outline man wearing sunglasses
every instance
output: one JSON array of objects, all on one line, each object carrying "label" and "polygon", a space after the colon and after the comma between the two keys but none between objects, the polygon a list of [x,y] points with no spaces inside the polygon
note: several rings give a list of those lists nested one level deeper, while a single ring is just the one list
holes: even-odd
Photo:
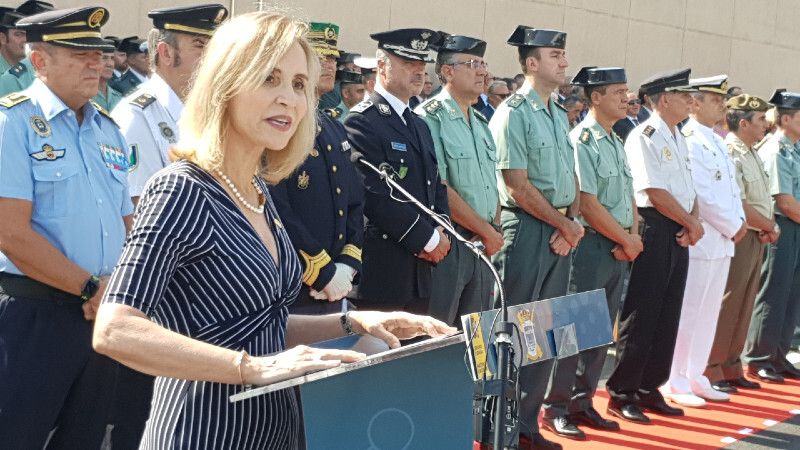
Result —
[{"label": "man wearing sunglasses", "polygon": [[496,109],[511,93],[506,82],[503,80],[496,80],[491,83],[488,89],[488,105],[482,112],[487,119],[490,120]]},{"label": "man wearing sunglasses", "polygon": [[[503,245],[503,238],[498,230],[499,212],[498,193],[495,175],[496,153],[487,118],[471,106],[483,91],[487,68],[483,58],[487,42],[464,36],[447,35],[439,50],[435,69],[443,86],[443,90],[414,111],[424,119],[431,131],[440,175],[447,188],[447,195],[455,228],[462,236],[483,242],[487,256],[495,254]],[[454,241],[449,254],[433,270],[431,299],[428,314],[452,325],[462,315],[487,309],[493,284],[491,272],[460,242]]]},{"label": "man wearing sunglasses", "polygon": [[641,107],[641,101],[638,97],[637,92],[633,91],[629,91],[627,94],[627,107],[626,116],[615,123],[613,127],[613,130],[624,142],[631,130],[640,124],[638,117]]}]

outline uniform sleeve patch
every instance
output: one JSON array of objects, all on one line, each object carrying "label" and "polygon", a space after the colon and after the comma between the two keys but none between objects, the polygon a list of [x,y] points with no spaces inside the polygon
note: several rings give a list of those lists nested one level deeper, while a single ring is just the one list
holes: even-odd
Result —
[{"label": "uniform sleeve patch", "polygon": [[0,99],[0,105],[6,108],[10,108],[29,100],[29,97],[26,96],[17,92],[13,92],[1,98]]},{"label": "uniform sleeve patch", "polygon": [[150,94],[144,93],[131,100],[130,103],[139,107],[143,109],[155,102],[156,98]]},{"label": "uniform sleeve patch", "polygon": [[642,132],[645,136],[650,137],[654,134],[655,130],[655,128],[649,125],[647,126],[646,126]]},{"label": "uniform sleeve patch", "polygon": [[515,108],[519,107],[522,103],[524,103],[525,98],[523,95],[519,94],[515,94],[508,98],[507,103],[511,108]]}]

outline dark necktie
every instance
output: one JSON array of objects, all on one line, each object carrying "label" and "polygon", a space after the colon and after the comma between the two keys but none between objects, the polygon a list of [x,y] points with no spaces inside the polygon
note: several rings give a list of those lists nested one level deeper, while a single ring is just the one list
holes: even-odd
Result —
[{"label": "dark necktie", "polygon": [[635,117],[630,120],[633,122],[634,126],[638,126],[639,124],[638,118],[635,118]]},{"label": "dark necktie", "polygon": [[412,112],[410,108],[406,108],[403,113],[403,117],[406,123],[406,125],[409,129],[417,144],[419,144],[419,138],[417,134],[413,119],[414,114]]}]

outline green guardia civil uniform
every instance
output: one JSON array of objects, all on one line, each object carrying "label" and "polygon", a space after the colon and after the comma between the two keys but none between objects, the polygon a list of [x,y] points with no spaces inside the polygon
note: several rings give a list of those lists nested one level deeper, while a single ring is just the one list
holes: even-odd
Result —
[{"label": "green guardia civil uniform", "polygon": [[[415,109],[416,113],[425,120],[431,132],[441,178],[485,221],[493,223],[497,211],[498,195],[495,172],[497,158],[494,142],[485,116],[470,106],[467,118],[448,91],[444,90]],[[488,268],[464,245],[454,240],[449,255],[433,269],[433,280],[429,314],[449,324],[455,324],[460,316],[488,308],[494,280]],[[474,238],[474,233],[454,222],[455,229],[466,238]]]},{"label": "green guardia civil uniform", "polygon": [[98,91],[97,95],[94,96],[92,100],[99,105],[106,111],[111,111],[123,98],[122,94],[117,91],[109,86],[107,88],[107,94],[103,96],[103,93]]},{"label": "green guardia civil uniform", "polygon": [[8,62],[5,57],[0,56],[0,74],[4,73],[13,67],[11,63]]},{"label": "green guardia civil uniform", "polygon": [[26,57],[18,64],[12,67],[0,75],[0,96],[4,96],[14,92],[18,92],[28,88],[32,84],[35,79],[35,73],[29,57]]}]

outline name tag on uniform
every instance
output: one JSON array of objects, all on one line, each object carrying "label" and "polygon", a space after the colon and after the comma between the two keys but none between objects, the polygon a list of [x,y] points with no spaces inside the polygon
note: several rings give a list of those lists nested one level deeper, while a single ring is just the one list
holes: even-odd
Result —
[{"label": "name tag on uniform", "polygon": [[391,146],[393,150],[402,151],[404,152],[408,150],[407,149],[406,144],[402,143],[395,142],[391,142]]},{"label": "name tag on uniform", "polygon": [[99,144],[103,159],[106,166],[111,169],[121,171],[128,171],[128,159],[123,149],[106,144]]},{"label": "name tag on uniform", "polygon": [[341,146],[341,150],[343,151],[347,151],[351,150],[351,146],[349,142],[350,141],[342,141]]}]

